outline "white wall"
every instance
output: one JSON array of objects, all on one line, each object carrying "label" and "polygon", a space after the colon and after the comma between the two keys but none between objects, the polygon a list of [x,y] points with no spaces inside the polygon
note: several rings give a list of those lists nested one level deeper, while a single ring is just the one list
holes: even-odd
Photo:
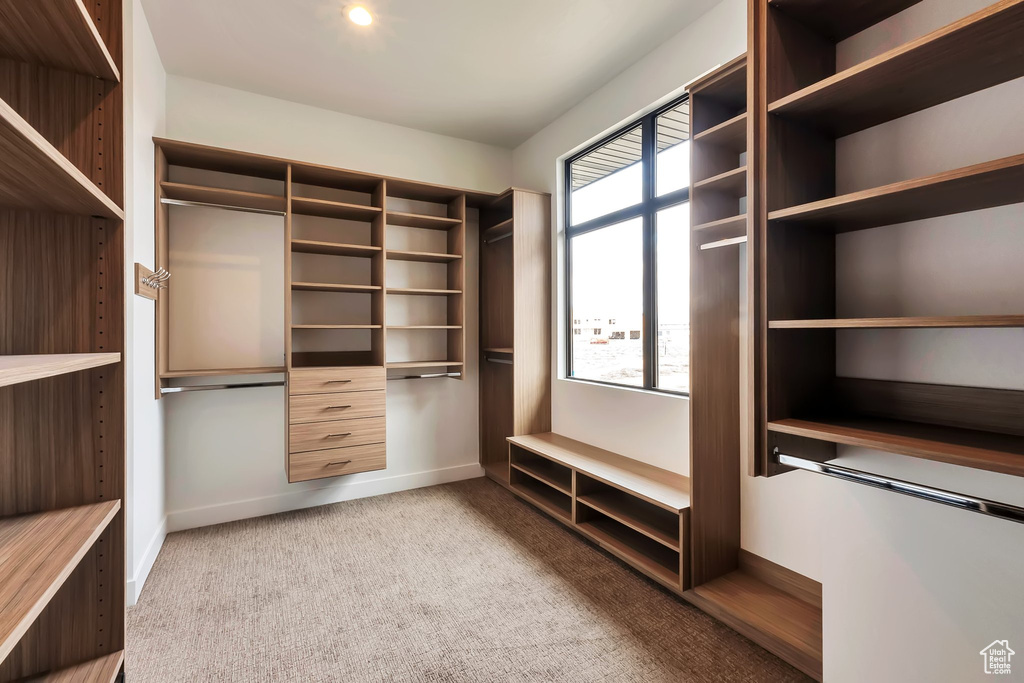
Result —
[{"label": "white wall", "polygon": [[165,119],[165,73],[139,0],[126,0],[124,7],[125,43],[123,84],[125,93],[126,197],[125,249],[126,275],[126,342],[127,394],[126,407],[127,479],[127,602],[133,605],[162,543],[165,532],[164,478],[164,421],[162,407],[154,397],[154,355],[155,333],[154,302],[134,295],[134,263],[139,262],[149,267],[154,267],[153,210],[154,154],[152,136],[163,134]]},{"label": "white wall", "polygon": [[[279,388],[200,392],[165,397],[167,424],[167,489],[168,529],[175,530],[481,475],[478,453],[477,297],[473,287],[467,291],[467,362],[465,380],[421,380],[388,382],[388,470],[300,484],[288,484],[284,466],[284,391]],[[390,125],[178,77],[167,78],[167,137],[477,190],[500,191],[511,185],[511,151]],[[477,228],[474,210],[468,228],[467,279],[474,283],[478,273]],[[397,278],[434,277],[389,263],[388,284],[398,286]],[[389,302],[389,321],[394,322],[411,313],[396,302]],[[402,353],[402,339],[389,339],[389,353]],[[403,239],[399,229],[390,228],[389,240]],[[264,311],[269,318],[280,319],[280,311]]]},{"label": "white wall", "polygon": [[[1024,527],[811,474],[796,472],[770,479],[742,479],[742,547],[824,583],[825,680],[833,681],[975,680],[983,678],[979,651],[996,638],[1024,644],[1024,594],[1017,588],[1024,565]],[[1022,206],[1016,206],[843,235],[839,240],[839,307],[845,315],[957,314],[967,312],[1018,313],[1024,273],[1020,267]],[[515,184],[559,194],[562,159],[630,119],[677,94],[685,82],[746,50],[745,2],[725,1],[514,151]],[[838,181],[843,192],[936,172],[1024,151],[1024,82],[1014,82],[839,141]],[[841,335],[837,372],[843,375],[1024,389],[1021,331],[852,332]],[[558,279],[554,296],[559,345],[552,350],[562,378],[554,380],[554,426],[557,431],[675,471],[686,473],[688,409],[684,400],[564,380],[560,347],[564,343],[562,281]],[[842,448],[843,464],[1021,505],[1024,491],[1014,478],[890,455]],[[943,25],[989,3],[985,0],[926,0],[918,6],[841,46],[840,59],[847,65]],[[562,252],[560,233],[552,246],[557,257]],[[560,204],[552,214],[562,233]]]}]

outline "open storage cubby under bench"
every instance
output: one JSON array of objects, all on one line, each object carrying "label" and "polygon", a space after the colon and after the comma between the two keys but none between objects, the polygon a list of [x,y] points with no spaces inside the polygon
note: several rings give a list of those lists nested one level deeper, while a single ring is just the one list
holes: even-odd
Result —
[{"label": "open storage cubby under bench", "polygon": [[688,586],[689,480],[685,477],[552,433],[509,437],[509,489],[664,586],[681,595]]}]

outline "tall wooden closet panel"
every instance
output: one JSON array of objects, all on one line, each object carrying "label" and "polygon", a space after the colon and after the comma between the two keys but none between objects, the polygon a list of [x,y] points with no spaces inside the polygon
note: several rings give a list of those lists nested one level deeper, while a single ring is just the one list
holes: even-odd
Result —
[{"label": "tall wooden closet panel", "polygon": [[551,428],[551,349],[550,304],[551,270],[550,195],[512,189],[481,209],[480,321],[481,339],[480,399],[481,431],[481,462],[488,476],[508,486],[509,451],[505,437],[548,432]]},{"label": "tall wooden closet panel", "polygon": [[122,48],[122,4],[105,0],[35,3],[0,0],[0,607],[0,682],[61,671],[68,680],[94,665],[108,682],[121,670],[124,645],[125,529],[123,502],[125,482],[125,411],[123,251],[123,93],[119,82]]}]

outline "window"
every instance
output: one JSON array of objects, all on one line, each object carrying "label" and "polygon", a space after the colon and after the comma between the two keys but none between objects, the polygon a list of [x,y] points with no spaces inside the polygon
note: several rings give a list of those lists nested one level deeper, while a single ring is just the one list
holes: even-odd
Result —
[{"label": "window", "polygon": [[567,324],[573,331],[567,345],[567,376],[576,379],[685,394],[689,388],[689,109],[685,97],[634,122],[599,143],[566,160],[565,173]]}]

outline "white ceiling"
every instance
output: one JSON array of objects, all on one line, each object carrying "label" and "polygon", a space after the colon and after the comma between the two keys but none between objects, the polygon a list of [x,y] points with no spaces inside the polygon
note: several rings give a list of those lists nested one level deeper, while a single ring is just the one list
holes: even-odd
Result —
[{"label": "white ceiling", "polygon": [[351,24],[341,13],[350,0],[142,0],[167,72],[314,106],[457,137],[509,147],[516,146],[687,25],[718,0],[368,0],[362,3],[372,11],[376,22],[367,30]]}]

